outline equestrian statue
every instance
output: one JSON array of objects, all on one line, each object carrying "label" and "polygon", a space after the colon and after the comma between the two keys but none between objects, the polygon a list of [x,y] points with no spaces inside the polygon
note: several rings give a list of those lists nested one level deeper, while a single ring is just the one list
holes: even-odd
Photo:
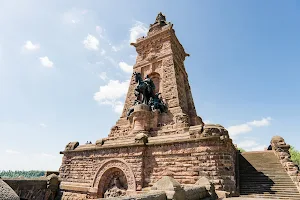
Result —
[{"label": "equestrian statue", "polygon": [[[144,104],[148,105],[151,109],[153,111],[157,109],[162,113],[167,111],[167,107],[164,101],[162,100],[161,93],[154,93],[155,89],[155,85],[152,80],[147,74],[144,80],[139,72],[134,72],[133,75],[135,77],[135,81],[137,84],[134,90],[134,93],[136,97],[136,99],[134,102],[133,106],[139,104]],[[128,109],[127,115],[127,119],[131,114],[134,110],[134,108],[133,107]]]}]

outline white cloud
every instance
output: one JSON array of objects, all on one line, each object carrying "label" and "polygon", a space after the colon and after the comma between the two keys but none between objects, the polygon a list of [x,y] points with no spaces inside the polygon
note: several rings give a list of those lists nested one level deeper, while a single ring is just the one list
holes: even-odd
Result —
[{"label": "white cloud", "polygon": [[9,149],[8,149],[4,152],[11,154],[20,154],[20,152]]},{"label": "white cloud", "polygon": [[270,121],[273,119],[270,117],[266,117],[268,118],[264,118],[261,120],[257,120],[259,121],[255,120],[254,121],[247,123],[250,125],[258,127],[265,126],[266,126],[270,125]]},{"label": "white cloud", "polygon": [[64,23],[71,24],[76,24],[80,22],[81,20],[81,11],[80,11],[76,9],[73,9],[68,11],[64,13],[63,14],[62,19]]},{"label": "white cloud", "polygon": [[122,112],[123,106],[123,104],[119,99],[125,96],[128,90],[129,84],[129,80],[122,82],[121,82],[118,80],[110,80],[108,84],[103,86],[100,86],[99,91],[94,94],[94,100],[98,101],[100,104],[107,105],[111,105],[113,109],[116,113],[118,113]]},{"label": "white cloud", "polygon": [[42,65],[49,68],[53,67],[53,62],[50,60],[49,59],[46,55],[45,57],[41,57],[39,58]]},{"label": "white cloud", "polygon": [[32,51],[37,50],[41,47],[40,46],[39,44],[34,44],[30,41],[26,41],[23,47],[27,50]]},{"label": "white cloud", "polygon": [[137,55],[136,54],[132,54],[128,56],[130,57],[130,58],[134,60],[136,59]]},{"label": "white cloud", "polygon": [[258,146],[253,147],[248,151],[262,151],[268,146],[262,145],[258,145]]},{"label": "white cloud", "polygon": [[119,66],[124,72],[128,73],[132,73],[133,71],[133,66],[129,65],[128,64],[124,62],[120,62],[119,65]]},{"label": "white cloud", "polygon": [[94,36],[90,34],[88,34],[88,36],[84,39],[83,43],[85,48],[89,50],[98,50],[99,42],[99,40]]},{"label": "white cloud", "polygon": [[96,31],[98,34],[100,38],[104,38],[103,34],[104,30],[101,26],[96,26]]},{"label": "white cloud", "polygon": [[102,56],[105,55],[106,52],[103,48],[100,53]]},{"label": "white cloud", "polygon": [[259,144],[255,141],[253,140],[245,140],[243,141],[238,143],[238,147],[244,148],[244,149],[258,145]]},{"label": "white cloud", "polygon": [[123,110],[124,105],[121,101],[117,101],[113,106],[115,112],[119,114],[121,114]]},{"label": "white cloud", "polygon": [[124,45],[122,44],[118,46],[114,46],[113,44],[112,48],[112,51],[116,52],[120,51],[123,47],[124,49]]},{"label": "white cloud", "polygon": [[145,24],[139,21],[136,21],[136,22],[132,28],[130,30],[130,43],[135,43],[137,38],[141,37],[142,36],[147,34],[148,30],[148,29]]},{"label": "white cloud", "polygon": [[252,131],[252,128],[255,127],[269,126],[272,119],[271,117],[266,117],[268,118],[263,118],[260,120],[256,120],[242,124],[238,125],[231,126],[227,128],[228,131],[231,136],[236,136],[240,134]]},{"label": "white cloud", "polygon": [[71,20],[71,22],[75,24],[80,22],[78,21],[80,20],[73,20],[75,19]]},{"label": "white cloud", "polygon": [[106,72],[101,72],[99,75],[100,78],[105,81],[106,80],[108,79]]},{"label": "white cloud", "polygon": [[247,124],[241,124],[239,125],[231,126],[227,128],[228,131],[231,136],[240,135],[238,134],[249,132],[253,129]]},{"label": "white cloud", "polygon": [[245,139],[247,140],[242,140],[241,142],[237,142],[238,147],[243,149],[247,151],[260,151],[265,150],[263,149],[267,146],[259,144],[256,140],[249,140]]},{"label": "white cloud", "polygon": [[96,26],[96,32],[100,34],[104,31],[103,30],[100,26]]},{"label": "white cloud", "polygon": [[209,120],[204,120],[204,122],[203,120],[204,124],[210,124],[212,122]]},{"label": "white cloud", "polygon": [[95,93],[94,98],[95,100],[100,102],[106,100],[110,100],[112,101],[117,99],[120,98],[126,94],[129,86],[129,80],[125,81],[126,82],[121,82],[118,80],[110,80],[108,84],[104,86],[100,86],[100,87],[99,91]]},{"label": "white cloud", "polygon": [[122,113],[124,105],[124,103],[120,101],[104,101],[100,103],[103,105],[108,105],[112,106],[114,112],[120,114]]},{"label": "white cloud", "polygon": [[113,58],[109,56],[105,56],[104,58],[110,62],[114,67],[115,65],[116,67],[117,63]]},{"label": "white cloud", "polygon": [[39,125],[44,128],[48,127],[47,126],[46,124],[42,123],[39,124]]},{"label": "white cloud", "polygon": [[56,156],[50,154],[44,153],[39,154],[43,157],[52,158],[56,158]]}]

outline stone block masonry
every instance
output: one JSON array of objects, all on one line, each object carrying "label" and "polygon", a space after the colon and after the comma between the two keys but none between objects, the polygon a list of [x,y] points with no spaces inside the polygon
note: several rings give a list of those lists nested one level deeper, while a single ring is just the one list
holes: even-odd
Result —
[{"label": "stone block masonry", "polygon": [[216,190],[221,190],[231,192],[235,191],[236,187],[235,178],[235,156],[236,149],[232,144],[231,139],[223,140],[217,137],[202,138],[192,139],[185,141],[153,143],[145,144],[133,144],[128,146],[100,147],[95,147],[88,150],[76,150],[64,152],[63,162],[60,171],[60,176],[62,180],[61,189],[70,192],[74,196],[78,195],[82,198],[92,198],[103,197],[106,188],[110,179],[106,177],[111,176],[113,171],[108,169],[118,168],[127,181],[125,188],[129,191],[139,191],[143,188],[151,186],[165,175],[171,176],[181,184],[194,184],[202,176],[208,177],[215,185]]},{"label": "stone block masonry", "polygon": [[7,183],[16,193],[21,199],[32,200],[54,200],[58,192],[59,187],[59,183],[58,176],[54,174],[51,174],[46,177],[34,178],[3,178],[3,181]]},{"label": "stone block masonry", "polygon": [[[205,125],[201,118],[197,115],[187,74],[184,65],[184,60],[188,56],[175,34],[172,23],[168,22],[163,14],[159,13],[154,23],[150,25],[149,31],[146,37],[139,38],[136,42],[131,44],[135,47],[138,54],[131,79],[122,114],[120,118],[112,128],[107,138],[101,138],[94,144],[79,145],[78,142],[70,142],[62,153],[64,154],[62,164],[60,168],[60,176],[62,180],[60,187],[63,193],[63,199],[91,199],[133,195],[137,194],[146,188],[151,187],[164,176],[171,177],[180,184],[194,184],[202,177],[207,177],[214,185],[216,190],[230,194],[236,192],[236,180],[235,171],[236,149],[233,145],[226,129],[220,125]],[[154,102],[165,107],[163,111],[156,108]],[[199,191],[193,188],[188,189],[190,196],[195,196],[192,191]],[[143,101],[144,97],[149,97],[149,103],[151,99],[153,105]],[[167,197],[173,195],[167,192]]]}]

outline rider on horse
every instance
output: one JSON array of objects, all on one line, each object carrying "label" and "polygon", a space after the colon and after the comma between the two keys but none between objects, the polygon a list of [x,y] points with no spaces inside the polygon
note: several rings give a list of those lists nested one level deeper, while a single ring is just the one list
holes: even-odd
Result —
[{"label": "rider on horse", "polygon": [[148,85],[147,86],[148,92],[153,94],[154,96],[155,86],[152,80],[149,76],[150,75],[146,75],[144,82]]}]

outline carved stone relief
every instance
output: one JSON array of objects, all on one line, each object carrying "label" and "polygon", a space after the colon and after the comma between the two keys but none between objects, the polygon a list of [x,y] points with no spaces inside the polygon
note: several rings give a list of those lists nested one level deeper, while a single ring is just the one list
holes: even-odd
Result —
[{"label": "carved stone relief", "polygon": [[103,197],[105,192],[113,187],[114,186],[110,184],[117,178],[122,186],[121,190],[125,190],[135,191],[136,189],[136,183],[134,175],[130,167],[124,160],[120,159],[111,159],[104,161],[104,163],[100,166],[95,175],[93,183],[93,188],[97,188],[98,192],[97,193],[99,197]]}]

